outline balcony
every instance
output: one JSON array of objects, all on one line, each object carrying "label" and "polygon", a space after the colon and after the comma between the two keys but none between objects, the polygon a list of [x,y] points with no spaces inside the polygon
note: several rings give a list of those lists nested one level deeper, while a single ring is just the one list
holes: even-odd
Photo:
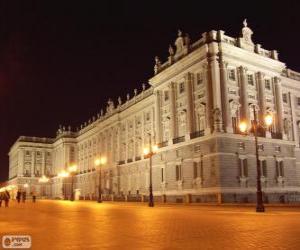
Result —
[{"label": "balcony", "polygon": [[185,136],[181,136],[181,137],[174,138],[173,140],[173,144],[177,144],[178,143],[186,141],[185,140]]},{"label": "balcony", "polygon": [[271,132],[271,138],[274,139],[282,139],[282,133],[278,132]]},{"label": "balcony", "polygon": [[127,159],[127,163],[130,163],[134,161],[130,158],[131,159]]},{"label": "balcony", "polygon": [[204,130],[199,130],[201,131],[196,131],[190,134],[190,139],[195,139],[193,138],[201,137],[205,135]]},{"label": "balcony", "polygon": [[165,142],[162,142],[158,144],[158,148],[160,148],[168,146],[168,141],[163,141]]},{"label": "balcony", "polygon": [[122,160],[118,162],[118,165],[122,165],[126,163],[124,162],[126,161]]},{"label": "balcony", "polygon": [[141,157],[140,156],[136,156],[135,159],[135,161],[137,161],[141,160]]}]

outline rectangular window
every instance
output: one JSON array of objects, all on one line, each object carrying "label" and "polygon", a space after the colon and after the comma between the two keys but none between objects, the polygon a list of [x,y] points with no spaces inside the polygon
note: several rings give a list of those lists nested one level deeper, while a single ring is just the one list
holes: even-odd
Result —
[{"label": "rectangular window", "polygon": [[202,84],[203,80],[203,76],[202,73],[197,73],[197,85],[198,85]]},{"label": "rectangular window", "polygon": [[248,177],[248,172],[247,159],[239,159],[239,176],[242,177]]},{"label": "rectangular window", "polygon": [[265,88],[269,90],[271,90],[271,84],[270,79],[265,79]]},{"label": "rectangular window", "polygon": [[267,164],[266,160],[262,160],[261,162],[260,160],[261,170],[261,176],[267,177]]},{"label": "rectangular window", "polygon": [[248,74],[248,76],[247,74],[248,84],[254,86],[254,79],[252,74]]},{"label": "rectangular window", "polygon": [[179,85],[179,92],[180,94],[184,92],[185,90],[184,82],[181,82]]},{"label": "rectangular window", "polygon": [[300,97],[297,97],[297,105],[300,105]]},{"label": "rectangular window", "polygon": [[181,179],[182,176],[181,175],[181,165],[176,165],[176,181],[182,180]]},{"label": "rectangular window", "polygon": [[198,163],[196,162],[194,162],[193,169],[194,167],[193,171],[194,169],[193,174],[194,172],[194,178],[195,180],[198,176]]},{"label": "rectangular window", "polygon": [[164,182],[164,170],[165,169],[161,168],[161,182]]},{"label": "rectangular window", "polygon": [[284,103],[288,103],[287,98],[287,94],[285,92],[283,95],[282,93],[282,98]]},{"label": "rectangular window", "polygon": [[283,161],[276,161],[276,176],[279,177],[284,177],[284,165]]},{"label": "rectangular window", "polygon": [[233,81],[237,80],[236,79],[235,70],[234,69],[230,69],[228,73],[228,78]]},{"label": "rectangular window", "polygon": [[168,101],[169,99],[169,91],[164,91],[164,101]]}]

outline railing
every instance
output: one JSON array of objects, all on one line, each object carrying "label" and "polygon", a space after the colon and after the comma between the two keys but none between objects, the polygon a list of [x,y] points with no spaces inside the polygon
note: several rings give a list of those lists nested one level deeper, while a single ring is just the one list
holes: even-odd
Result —
[{"label": "railing", "polygon": [[278,132],[271,132],[271,137],[274,139],[282,139],[282,133]]},{"label": "railing", "polygon": [[204,130],[199,130],[201,131],[196,131],[190,134],[190,139],[195,139],[193,138],[201,137],[205,135]]},{"label": "railing", "polygon": [[165,142],[158,143],[158,147],[160,148],[168,146],[168,141],[163,141]]},{"label": "railing", "polygon": [[177,144],[178,143],[186,141],[185,140],[185,136],[181,136],[181,137],[174,138],[173,140],[173,144]]}]

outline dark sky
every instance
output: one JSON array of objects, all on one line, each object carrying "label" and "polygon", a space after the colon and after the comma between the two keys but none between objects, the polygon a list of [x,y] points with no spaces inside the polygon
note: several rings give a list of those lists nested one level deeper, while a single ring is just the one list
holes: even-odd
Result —
[{"label": "dark sky", "polygon": [[299,29],[300,25],[299,4],[295,1],[286,1],[277,4],[273,1],[252,1],[248,2],[240,1],[224,1],[223,5],[215,1],[115,1],[23,1],[0,1],[0,181],[7,179],[8,169],[8,159],[7,154],[11,146],[20,135],[54,137],[59,124],[78,126],[100,111],[110,96],[115,100],[120,95],[124,99],[128,92],[132,95],[134,88],[141,89],[141,84],[146,82],[153,74],[154,58],[157,54],[164,62],[168,54],[168,45],[176,39],[178,27],[189,34],[194,42],[206,31],[222,29],[229,35],[235,37],[239,35],[244,17],[248,17],[248,24],[254,32],[253,40],[267,49],[277,49],[281,60],[287,63],[288,67],[300,71],[300,40]]}]

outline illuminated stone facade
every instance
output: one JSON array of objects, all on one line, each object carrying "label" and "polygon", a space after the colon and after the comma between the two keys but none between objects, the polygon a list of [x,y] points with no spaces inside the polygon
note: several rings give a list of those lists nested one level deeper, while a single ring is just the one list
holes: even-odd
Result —
[{"label": "illuminated stone facade", "polygon": [[[153,157],[153,187],[156,200],[175,202],[254,202],[256,189],[256,166],[254,140],[253,134],[241,135],[238,128],[240,120],[247,120],[250,127],[253,118],[251,104],[257,106],[259,123],[264,125],[264,115],[269,113],[273,115],[274,123],[267,131],[260,131],[259,148],[262,176],[261,178],[265,201],[275,202],[282,201],[300,201],[300,167],[299,138],[300,108],[300,73],[289,70],[283,62],[279,61],[277,52],[265,50],[259,45],[252,42],[252,32],[245,21],[241,37],[233,38],[225,35],[223,31],[212,31],[204,33],[198,41],[192,43],[188,35],[179,31],[174,48],[170,46],[168,59],[164,64],[156,56],[154,69],[155,75],[149,80],[150,88],[143,85],[141,91],[134,90],[134,95],[123,101],[119,97],[116,103],[109,99],[106,109],[85,123],[76,131],[72,132],[70,128],[60,128],[55,139],[20,137],[10,150],[10,160],[9,183],[18,185],[22,189],[25,182],[30,184],[29,190],[36,190],[40,195],[55,198],[71,195],[71,177],[64,179],[57,176],[58,172],[75,162],[78,166],[78,172],[74,178],[74,192],[77,199],[94,199],[98,196],[99,172],[94,165],[95,158],[105,156],[108,161],[101,167],[102,175],[102,191],[104,199],[127,200],[147,200],[149,181],[149,159],[143,158],[143,148],[149,144],[149,139],[159,145],[159,150]],[[38,177],[44,174],[51,177],[49,184],[38,184]]]}]

